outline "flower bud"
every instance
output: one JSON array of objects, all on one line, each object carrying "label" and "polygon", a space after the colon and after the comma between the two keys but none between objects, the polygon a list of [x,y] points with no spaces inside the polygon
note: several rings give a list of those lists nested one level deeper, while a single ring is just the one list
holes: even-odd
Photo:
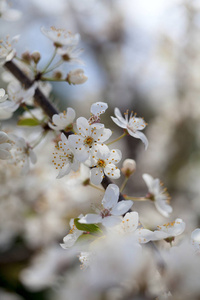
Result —
[{"label": "flower bud", "polygon": [[76,69],[71,71],[67,74],[66,81],[70,84],[82,84],[87,81],[88,77],[84,75],[84,70],[80,69]]},{"label": "flower bud", "polygon": [[36,51],[31,54],[31,58],[35,63],[36,64],[40,61],[41,57],[40,53],[37,51]]},{"label": "flower bud", "polygon": [[59,79],[57,80],[62,79],[63,75],[61,71],[55,71],[53,74],[53,78],[57,79]]},{"label": "flower bud", "polygon": [[135,160],[131,159],[126,159],[123,163],[121,170],[121,171],[126,177],[130,177],[136,170],[136,164]]},{"label": "flower bud", "polygon": [[21,55],[22,59],[27,63],[30,64],[31,60],[31,56],[29,52],[30,51],[27,51],[21,54],[23,55]]}]

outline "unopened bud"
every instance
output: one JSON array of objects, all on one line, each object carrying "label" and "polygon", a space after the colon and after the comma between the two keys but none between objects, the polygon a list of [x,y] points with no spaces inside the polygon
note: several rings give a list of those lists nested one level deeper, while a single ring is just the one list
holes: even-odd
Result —
[{"label": "unopened bud", "polygon": [[121,170],[121,171],[126,177],[130,177],[136,170],[136,164],[135,160],[131,159],[126,159],[123,163]]},{"label": "unopened bud", "polygon": [[62,79],[63,75],[61,71],[55,71],[53,74],[53,78],[58,79]]},{"label": "unopened bud", "polygon": [[84,75],[84,70],[80,69],[76,69],[71,71],[67,74],[66,81],[70,84],[82,84],[87,81],[88,77]]},{"label": "unopened bud", "polygon": [[31,60],[31,56],[29,52],[30,51],[27,51],[21,54],[23,55],[21,55],[22,59],[27,63],[30,64]]},{"label": "unopened bud", "polygon": [[31,58],[35,63],[36,64],[40,61],[41,57],[40,53],[37,51],[36,51],[31,54]]}]

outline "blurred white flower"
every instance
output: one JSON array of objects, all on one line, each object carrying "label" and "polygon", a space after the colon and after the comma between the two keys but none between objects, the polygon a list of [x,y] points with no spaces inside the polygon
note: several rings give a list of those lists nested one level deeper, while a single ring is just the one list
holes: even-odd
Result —
[{"label": "blurred white flower", "polygon": [[52,123],[48,122],[49,127],[55,130],[64,130],[69,131],[73,129],[73,124],[76,114],[74,109],[69,107],[68,106],[67,110],[62,113],[56,114],[53,115],[52,119]]},{"label": "blurred white flower", "polygon": [[9,151],[11,148],[11,144],[8,136],[5,132],[1,131],[0,132],[0,159],[4,160],[12,157],[11,156],[11,155]]},{"label": "blurred white flower", "polygon": [[13,47],[13,44],[18,41],[19,37],[19,35],[13,37],[9,43],[9,41],[7,37],[6,41],[0,40],[0,66],[2,65],[8,61],[12,60],[15,56],[16,55],[16,51]]},{"label": "blurred white flower", "polygon": [[141,118],[137,118],[135,114],[134,117],[132,111],[128,121],[128,110],[125,114],[124,112],[125,118],[123,118],[121,113],[119,109],[117,108],[116,107],[114,111],[116,118],[111,116],[112,120],[120,127],[127,130],[130,136],[131,135],[133,137],[140,139],[141,139],[145,146],[145,149],[147,149],[148,145],[148,141],[145,135],[141,132],[140,131],[144,129],[146,127],[147,123]]},{"label": "blurred white flower", "polygon": [[53,26],[51,26],[50,30],[46,29],[43,27],[41,28],[41,32],[51,40],[54,42],[54,46],[56,47],[69,46],[74,46],[78,44],[80,38],[79,34],[77,34],[73,35],[70,31],[66,31],[65,29],[58,29]]},{"label": "blurred white flower", "polygon": [[191,243],[196,253],[200,253],[200,228],[197,228],[192,232],[191,237]]},{"label": "blurred white flower", "polygon": [[58,48],[57,50],[57,54],[61,56],[64,63],[65,62],[70,63],[83,64],[83,61],[79,58],[80,54],[84,51],[81,49],[75,47],[77,46],[67,46],[63,48]]},{"label": "blurred white flower", "polygon": [[7,88],[9,100],[3,101],[5,102],[0,103],[0,108],[4,109],[10,112],[12,112],[16,111],[21,104],[24,103],[28,102],[33,96],[35,92],[35,87],[33,86],[30,88],[26,90],[24,90],[22,86],[19,82],[15,80],[9,83]]},{"label": "blurred white flower", "polygon": [[159,179],[154,179],[151,175],[147,174],[143,174],[143,178],[148,188],[149,192],[146,197],[147,198],[153,201],[157,209],[163,216],[168,217],[169,217],[169,215],[172,211],[173,210],[171,206],[168,204],[170,200],[170,197],[166,189],[167,188],[163,188],[161,183]]},{"label": "blurred white flower", "polygon": [[119,197],[119,189],[117,185],[113,184],[109,184],[105,192],[105,194],[102,201],[102,206],[103,206],[101,210],[98,210],[98,214],[88,214],[80,219],[79,222],[85,224],[102,223],[104,226],[109,227],[113,226],[121,222],[121,218],[120,216],[127,212],[131,207],[133,205],[133,201],[129,200],[123,200],[119,202],[118,203]]},{"label": "blurred white flower", "polygon": [[[63,249],[67,249],[73,246],[79,237],[80,236],[82,235],[84,231],[78,230],[75,225],[74,223],[74,219],[71,219],[69,225],[70,223],[70,229],[71,227],[69,234],[68,234],[63,238],[63,242],[65,243],[60,244]],[[82,213],[78,218],[79,218],[83,217]]]},{"label": "blurred white flower", "polygon": [[2,18],[8,21],[14,21],[18,20],[21,16],[21,12],[19,10],[13,9],[10,8],[10,5],[7,0],[0,0],[0,18]]},{"label": "blurred white flower", "polygon": [[74,85],[78,84],[82,84],[86,82],[88,78],[86,75],[85,77],[84,70],[80,69],[76,69],[71,71],[70,71],[67,76],[66,81],[70,84],[74,84]]},{"label": "blurred white flower", "polygon": [[173,238],[183,233],[185,229],[185,222],[182,221],[182,219],[177,218],[175,221],[164,224],[165,225],[157,226],[157,229],[159,230],[155,230],[153,233],[151,240],[157,240],[164,239],[168,239],[168,238],[173,240]]},{"label": "blurred white flower", "polygon": [[55,146],[56,148],[55,152],[53,154],[53,159],[52,161],[56,168],[57,169],[59,169],[59,173],[57,177],[57,178],[61,178],[66,175],[72,170],[74,171],[78,171],[80,163],[79,162],[76,158],[75,155],[73,147],[69,142],[67,138],[63,132],[61,135],[61,140],[62,141],[58,142],[58,146]]},{"label": "blurred white flower", "polygon": [[126,214],[122,219],[121,223],[111,228],[111,232],[120,234],[121,235],[129,235],[129,238],[135,240],[135,242],[142,243],[146,243],[150,241],[152,236],[152,234],[153,232],[147,229],[142,228],[139,223],[139,216],[137,212],[129,212],[131,213],[126,213]]},{"label": "blurred white flower", "polygon": [[5,94],[5,91],[2,87],[0,90],[0,103],[1,103],[7,100],[8,96],[9,95]]},{"label": "blurred white flower", "polygon": [[22,174],[27,174],[30,168],[30,162],[33,164],[35,164],[37,160],[36,154],[35,153],[31,148],[29,144],[21,137],[19,137],[13,134],[10,134],[9,137],[13,143],[11,154],[11,156],[10,163],[14,164],[18,164],[21,166],[22,170]]},{"label": "blurred white flower", "polygon": [[106,159],[106,157],[102,158],[97,154],[95,154],[97,155],[92,157],[92,166],[93,168],[91,170],[91,183],[96,184],[94,185],[99,185],[103,179],[104,174],[113,179],[118,179],[120,176],[120,171],[116,166],[116,165],[121,159],[122,155],[120,150],[116,149],[112,149],[108,155]]}]

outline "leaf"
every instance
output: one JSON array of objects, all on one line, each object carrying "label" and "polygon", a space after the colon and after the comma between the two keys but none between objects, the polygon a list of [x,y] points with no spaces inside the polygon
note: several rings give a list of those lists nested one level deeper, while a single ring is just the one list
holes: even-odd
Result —
[{"label": "leaf", "polygon": [[24,119],[20,119],[17,124],[19,126],[36,126],[40,125],[40,121],[32,118],[28,118]]},{"label": "leaf", "polygon": [[97,238],[93,235],[89,234],[83,234],[80,236],[79,237],[76,241],[76,243],[83,242],[93,241]]},{"label": "leaf", "polygon": [[101,233],[103,231],[99,228],[100,227],[94,224],[82,224],[78,222],[79,218],[75,218],[77,219],[74,219],[74,223],[77,229],[85,232],[96,233],[94,232],[98,233],[97,232]]}]

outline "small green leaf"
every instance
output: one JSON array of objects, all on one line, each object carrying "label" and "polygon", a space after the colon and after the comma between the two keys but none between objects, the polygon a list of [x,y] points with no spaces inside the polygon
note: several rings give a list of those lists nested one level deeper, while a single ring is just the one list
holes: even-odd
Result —
[{"label": "small green leaf", "polygon": [[25,119],[20,119],[17,124],[17,125],[22,126],[35,126],[40,125],[40,121],[32,118],[27,118]]},{"label": "small green leaf", "polygon": [[79,218],[75,218],[77,219],[74,219],[74,223],[77,229],[85,232],[96,233],[94,232],[98,233],[96,232],[102,232],[100,228],[98,228],[100,227],[94,224],[82,224],[78,222]]},{"label": "small green leaf", "polygon": [[76,243],[82,242],[93,241],[96,239],[96,236],[89,234],[84,234],[84,233],[80,236],[79,237],[76,241]]}]

